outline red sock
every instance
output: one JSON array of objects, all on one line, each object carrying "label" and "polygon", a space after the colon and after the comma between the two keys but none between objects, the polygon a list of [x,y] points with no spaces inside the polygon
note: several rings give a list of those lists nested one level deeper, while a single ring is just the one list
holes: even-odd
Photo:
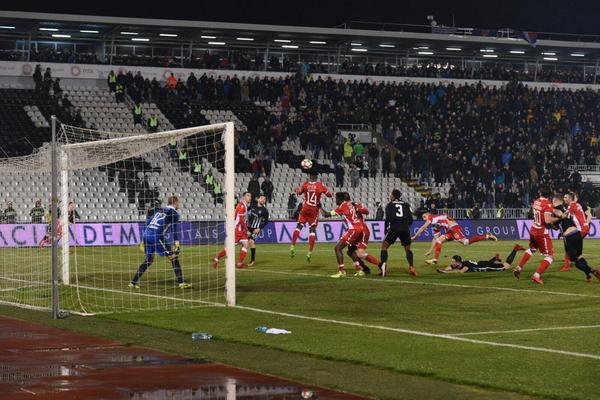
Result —
[{"label": "red sock", "polygon": [[316,235],[313,233],[312,232],[309,236],[309,252],[312,252],[315,244],[316,239]]},{"label": "red sock", "polygon": [[298,239],[300,234],[300,230],[299,229],[295,229],[293,234],[292,241],[291,245],[295,245]]},{"label": "red sock", "polygon": [[226,256],[226,251],[227,250],[223,249],[217,254],[216,259],[219,260],[224,257]]},{"label": "red sock", "polygon": [[238,263],[243,263],[243,261],[247,254],[247,249],[243,247],[242,247],[240,251]]},{"label": "red sock", "polygon": [[339,264],[338,268],[340,272],[345,272],[345,268],[344,264]]},{"label": "red sock", "polygon": [[566,268],[570,268],[571,261],[569,256],[567,254],[565,257],[564,263],[564,267]]},{"label": "red sock", "polygon": [[367,255],[365,259],[370,263],[375,265],[379,265],[380,263],[380,261],[375,257],[371,255]]},{"label": "red sock", "polygon": [[361,271],[362,269],[362,267],[359,261],[355,261],[354,264],[355,264],[355,268],[357,271]]},{"label": "red sock", "polygon": [[434,258],[435,260],[439,260],[439,258],[442,248],[442,244],[437,242],[436,241],[435,247],[435,251]]},{"label": "red sock", "polygon": [[531,257],[531,253],[529,251],[525,251],[518,264],[519,268],[523,268],[526,263],[528,262]]},{"label": "red sock", "polygon": [[551,265],[551,261],[548,261],[547,259],[543,259],[545,260],[542,260],[536,272],[541,275],[544,273],[547,268]]},{"label": "red sock", "polygon": [[486,240],[486,235],[476,235],[478,236],[473,236],[467,239],[468,240],[468,244],[472,244],[477,242],[479,241]]}]

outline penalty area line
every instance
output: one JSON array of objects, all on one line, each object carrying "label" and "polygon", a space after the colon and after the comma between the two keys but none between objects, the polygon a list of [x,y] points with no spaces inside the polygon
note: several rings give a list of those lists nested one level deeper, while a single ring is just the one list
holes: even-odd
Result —
[{"label": "penalty area line", "polygon": [[600,355],[585,353],[573,352],[555,349],[498,342],[468,338],[445,334],[441,334],[398,328],[389,327],[378,325],[362,324],[362,323],[308,316],[296,314],[266,310],[258,308],[237,305],[231,307],[243,310],[260,313],[286,317],[348,326],[369,329],[373,329],[410,335],[455,341],[497,347],[502,347],[525,350],[549,353],[581,358],[587,358],[596,360],[600,360]]},{"label": "penalty area line", "polygon": [[[415,280],[408,280],[385,278],[378,279],[366,278],[360,278],[360,280],[364,281],[384,283],[394,283],[418,285],[448,287],[480,289],[487,289],[501,291],[506,291],[524,293],[545,294],[549,295],[566,296],[592,298],[600,298],[600,295],[594,295],[577,293],[540,290],[513,288],[490,286],[461,284],[432,282],[426,282]],[[330,279],[329,275],[297,272],[279,271],[274,271],[255,269],[242,269],[238,271],[249,272],[254,272],[272,274],[288,275],[314,277]]]},{"label": "penalty area line", "polygon": [[448,334],[454,336],[470,336],[481,335],[494,334],[517,333],[522,333],[544,331],[567,330],[591,329],[600,328],[600,325],[582,325],[580,326],[562,326],[552,327],[532,328],[509,330],[504,330],[488,331],[476,332],[454,333]]}]

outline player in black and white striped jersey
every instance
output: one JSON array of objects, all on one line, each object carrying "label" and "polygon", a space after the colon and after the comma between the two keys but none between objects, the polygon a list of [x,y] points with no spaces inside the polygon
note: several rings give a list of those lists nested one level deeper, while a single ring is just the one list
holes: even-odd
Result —
[{"label": "player in black and white striped jersey", "polygon": [[249,209],[248,214],[248,228],[250,232],[249,239],[249,245],[251,253],[251,260],[248,266],[250,267],[255,264],[256,248],[255,242],[262,229],[266,226],[269,221],[269,213],[265,205],[267,200],[265,194],[260,194],[257,199],[257,204]]}]

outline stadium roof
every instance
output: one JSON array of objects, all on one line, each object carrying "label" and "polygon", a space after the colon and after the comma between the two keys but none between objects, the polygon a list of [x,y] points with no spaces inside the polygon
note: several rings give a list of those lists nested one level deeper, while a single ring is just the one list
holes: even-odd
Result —
[{"label": "stadium roof", "polygon": [[299,51],[362,55],[396,55],[400,57],[413,57],[438,55],[471,58],[492,58],[522,60],[571,61],[581,63],[595,63],[600,57],[600,38],[593,36],[579,36],[564,34],[540,34],[534,46],[509,29],[494,31],[494,36],[477,36],[477,31],[467,28],[436,28],[432,34],[432,27],[420,25],[381,25],[354,23],[347,27],[328,28],[181,20],[173,20],[6,11],[0,11],[0,38],[82,42],[109,41],[118,45],[187,46],[215,48],[251,48],[290,52]]}]

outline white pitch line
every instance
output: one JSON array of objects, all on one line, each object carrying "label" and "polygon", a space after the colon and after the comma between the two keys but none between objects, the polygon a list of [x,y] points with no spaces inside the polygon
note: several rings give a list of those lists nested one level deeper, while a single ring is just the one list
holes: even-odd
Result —
[{"label": "white pitch line", "polygon": [[[595,295],[578,293],[562,292],[542,290],[511,288],[492,286],[474,285],[431,282],[426,282],[415,280],[405,280],[385,278],[379,279],[369,279],[359,278],[364,281],[384,283],[395,283],[434,286],[466,288],[486,289],[524,293],[546,294],[551,295],[568,296],[577,297],[600,298],[600,295]],[[254,272],[275,274],[288,275],[315,277],[330,279],[328,275],[320,274],[303,273],[299,272],[275,271],[263,270],[251,268],[251,269],[238,270],[244,272]]]},{"label": "white pitch line", "polygon": [[493,334],[516,333],[522,333],[542,331],[564,330],[568,330],[591,329],[600,328],[600,325],[584,325],[580,326],[560,326],[556,327],[534,328],[524,329],[508,330],[490,331],[474,332],[458,333],[454,333],[448,334],[454,336],[464,336]]},{"label": "white pitch line", "polygon": [[475,344],[479,344],[497,347],[503,347],[542,352],[582,358],[588,358],[596,360],[600,360],[600,355],[585,353],[573,352],[547,348],[521,345],[465,338],[446,334],[438,334],[420,331],[389,327],[378,325],[363,324],[355,322],[329,319],[282,312],[273,311],[250,307],[235,305],[234,308],[261,313],[287,317],[329,323],[369,329],[373,329],[433,338],[464,342]]}]

